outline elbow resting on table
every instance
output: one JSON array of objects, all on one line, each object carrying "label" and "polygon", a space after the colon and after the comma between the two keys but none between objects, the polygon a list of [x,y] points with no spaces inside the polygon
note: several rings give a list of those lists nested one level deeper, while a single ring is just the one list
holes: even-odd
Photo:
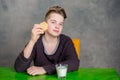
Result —
[{"label": "elbow resting on table", "polygon": [[18,72],[24,72],[22,70],[14,66],[15,71]]},{"label": "elbow resting on table", "polygon": [[15,65],[14,65],[14,68],[16,72],[24,72],[26,70],[21,66],[22,67]]},{"label": "elbow resting on table", "polygon": [[73,71],[75,71],[79,69],[79,66],[80,62],[78,61],[74,62],[73,61],[70,65],[69,67],[68,65],[69,69],[68,67],[68,72]]}]

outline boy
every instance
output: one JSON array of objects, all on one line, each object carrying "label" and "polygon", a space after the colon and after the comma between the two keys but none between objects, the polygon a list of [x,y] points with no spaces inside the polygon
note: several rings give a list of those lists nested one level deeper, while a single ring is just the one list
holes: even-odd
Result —
[{"label": "boy", "polygon": [[[14,65],[16,71],[19,72],[25,71],[30,75],[48,74],[52,74],[56,72],[55,65],[60,63],[63,64],[68,64],[68,72],[71,71],[77,70],[79,67],[79,60],[76,53],[74,46],[71,39],[67,36],[63,34],[61,34],[62,30],[64,26],[64,21],[67,17],[65,11],[62,7],[57,6],[53,6],[52,8],[51,6],[45,16],[45,20],[44,20],[47,24],[48,25],[48,29],[46,30],[44,30],[42,25],[38,24],[34,24],[31,35],[31,38],[28,43],[25,47],[24,49],[17,58]],[[33,60],[34,62],[34,66],[30,66],[30,65]]]}]

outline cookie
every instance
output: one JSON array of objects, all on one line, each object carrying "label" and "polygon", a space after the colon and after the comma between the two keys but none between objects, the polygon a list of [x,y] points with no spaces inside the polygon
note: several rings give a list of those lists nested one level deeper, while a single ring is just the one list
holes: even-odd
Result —
[{"label": "cookie", "polygon": [[48,24],[44,21],[40,23],[40,27],[41,25],[44,32],[45,31],[48,29]]}]

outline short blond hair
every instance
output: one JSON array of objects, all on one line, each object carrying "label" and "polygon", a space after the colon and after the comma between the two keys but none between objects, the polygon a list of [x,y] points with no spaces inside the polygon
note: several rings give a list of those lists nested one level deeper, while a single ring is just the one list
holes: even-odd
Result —
[{"label": "short blond hair", "polygon": [[65,20],[67,17],[65,10],[61,7],[59,6],[52,6],[54,7],[50,7],[45,16],[45,20],[47,20],[47,19],[51,13],[57,13],[63,16]]}]

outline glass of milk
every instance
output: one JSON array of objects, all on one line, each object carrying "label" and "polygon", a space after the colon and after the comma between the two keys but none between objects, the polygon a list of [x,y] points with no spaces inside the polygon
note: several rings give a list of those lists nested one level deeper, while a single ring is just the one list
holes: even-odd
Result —
[{"label": "glass of milk", "polygon": [[59,80],[64,80],[66,77],[68,65],[66,64],[56,64],[56,69],[58,77]]}]

